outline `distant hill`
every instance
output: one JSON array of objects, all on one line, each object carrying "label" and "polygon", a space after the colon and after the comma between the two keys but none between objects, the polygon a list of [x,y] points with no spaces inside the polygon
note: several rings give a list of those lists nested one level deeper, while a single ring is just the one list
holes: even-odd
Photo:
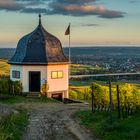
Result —
[{"label": "distant hill", "polygon": [[[140,47],[122,47],[118,46],[120,47],[77,47],[71,48],[71,55],[92,55],[99,56],[118,55],[127,55],[125,56],[132,55],[130,56],[135,55],[139,55],[140,57]],[[64,51],[66,52],[67,55],[68,53],[68,47],[67,49],[65,47]]]},{"label": "distant hill", "polygon": [[10,67],[8,63],[7,64],[7,60],[1,60],[0,58],[0,75],[9,75],[10,71]]},{"label": "distant hill", "polygon": [[0,48],[0,59],[9,59],[14,55],[15,49],[16,48]]},{"label": "distant hill", "polygon": [[[71,56],[76,56],[81,55],[86,56],[90,55],[99,56],[140,56],[140,47],[119,47],[121,46],[117,47],[88,47],[84,46],[86,47],[72,47],[71,50]],[[13,55],[15,51],[15,48],[0,48],[0,58],[5,59],[10,59]],[[64,52],[67,56],[68,54],[68,48],[64,48]]]}]

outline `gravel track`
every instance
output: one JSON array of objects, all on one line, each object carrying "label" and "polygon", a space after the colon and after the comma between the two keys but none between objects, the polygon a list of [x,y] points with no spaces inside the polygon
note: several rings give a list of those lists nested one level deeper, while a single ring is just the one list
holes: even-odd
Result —
[{"label": "gravel track", "polygon": [[23,107],[33,110],[30,113],[29,121],[29,125],[27,127],[23,136],[22,140],[95,140],[95,138],[91,135],[90,131],[79,125],[78,121],[73,117],[74,112],[76,112],[76,111],[89,108],[87,105],[81,104],[66,105],[64,104],[53,103],[51,104],[47,104],[33,105],[27,104]]}]

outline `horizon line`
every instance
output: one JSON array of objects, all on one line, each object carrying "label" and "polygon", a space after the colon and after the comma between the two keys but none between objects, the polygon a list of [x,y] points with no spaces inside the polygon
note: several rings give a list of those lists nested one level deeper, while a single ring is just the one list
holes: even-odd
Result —
[{"label": "horizon line", "polygon": [[[117,44],[119,45],[115,44],[111,45],[110,44],[106,45],[108,44],[103,45],[105,44],[99,44],[95,45],[96,44],[92,45],[71,45],[71,48],[86,47],[94,47],[92,48],[97,47],[119,47],[117,48],[122,47],[140,47],[140,44],[130,44],[132,45],[128,44],[130,45],[126,44]],[[0,49],[15,49],[18,47],[0,47]],[[68,48],[70,47],[66,45],[62,45],[63,48]]]}]

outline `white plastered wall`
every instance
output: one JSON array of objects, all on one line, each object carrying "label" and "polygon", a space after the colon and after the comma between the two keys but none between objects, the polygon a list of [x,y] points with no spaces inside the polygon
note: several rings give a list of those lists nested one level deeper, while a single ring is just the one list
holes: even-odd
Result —
[{"label": "white plastered wall", "polygon": [[[47,92],[48,92],[48,97],[51,97],[52,93],[58,93],[62,92],[63,94],[63,98],[67,98],[69,97],[68,92],[68,86],[69,82],[68,84],[69,79],[68,74],[68,64],[64,64],[66,65],[45,65],[47,66],[43,65],[45,66],[37,65],[39,66],[35,65],[11,65],[10,68],[10,79],[14,81],[19,80],[22,82],[23,88],[23,92],[29,92],[29,72],[32,71],[40,71],[41,75],[41,85],[44,84],[45,80],[47,80],[49,89]],[[51,72],[54,71],[63,71],[63,78],[57,79],[52,79],[51,76]],[[15,70],[20,71],[20,79],[12,78],[12,71]]]},{"label": "white plastered wall", "polygon": [[[47,80],[49,89],[48,91],[49,95],[47,96],[51,97],[51,93],[58,93],[62,92],[63,94],[63,98],[68,98],[68,83],[69,79],[68,74],[68,64],[63,64],[65,65],[48,65],[47,69],[47,73],[48,77]],[[63,71],[63,78],[57,79],[52,79],[51,76],[51,72],[54,71]]]},{"label": "white plastered wall", "polygon": [[[23,74],[23,69],[21,65],[10,65],[10,79],[13,81],[21,81],[22,84],[23,78],[22,80]],[[12,75],[12,71],[19,71],[20,73],[20,78],[13,78]]]},{"label": "white plastered wall", "polygon": [[40,71],[41,75],[41,84],[40,87],[45,81],[46,79],[47,81],[47,66],[43,65],[45,66],[37,65],[39,66],[35,65],[31,66],[29,65],[25,65],[27,66],[23,66],[23,92],[29,92],[29,72],[32,71]]}]

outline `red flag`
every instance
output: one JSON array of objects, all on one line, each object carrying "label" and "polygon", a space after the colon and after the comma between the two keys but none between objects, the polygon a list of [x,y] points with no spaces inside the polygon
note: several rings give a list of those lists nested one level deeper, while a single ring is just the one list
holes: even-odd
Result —
[{"label": "red flag", "polygon": [[70,33],[70,25],[69,25],[66,30],[65,33],[65,35],[69,35]]}]

